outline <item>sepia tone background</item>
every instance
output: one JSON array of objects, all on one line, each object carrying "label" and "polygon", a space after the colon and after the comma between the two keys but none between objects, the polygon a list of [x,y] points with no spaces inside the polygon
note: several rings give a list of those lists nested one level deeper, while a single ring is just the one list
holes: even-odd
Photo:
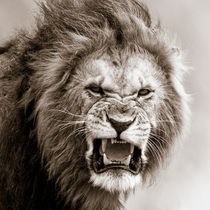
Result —
[{"label": "sepia tone background", "polygon": [[[185,84],[187,91],[193,98],[191,104],[192,113],[191,128],[188,137],[181,145],[174,155],[167,169],[163,169],[156,184],[146,189],[138,189],[135,194],[130,197],[126,205],[127,210],[210,210],[210,0],[144,0],[150,9],[153,17],[161,20],[163,24],[172,34],[176,34],[178,39],[186,53],[186,62],[193,68],[186,77]],[[0,0],[0,44],[11,36],[15,29],[24,27],[29,28],[31,23],[33,26],[33,17],[36,13],[37,9],[34,0]]]}]

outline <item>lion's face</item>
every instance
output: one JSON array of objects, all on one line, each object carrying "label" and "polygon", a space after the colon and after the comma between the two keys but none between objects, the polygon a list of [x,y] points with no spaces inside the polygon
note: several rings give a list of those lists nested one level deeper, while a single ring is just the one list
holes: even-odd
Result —
[{"label": "lion's face", "polygon": [[[130,49],[113,49],[96,51],[80,60],[70,74],[61,57],[57,58],[47,67],[52,73],[42,80],[44,88],[52,80],[52,85],[42,95],[37,107],[38,113],[38,137],[43,156],[46,160],[49,177],[57,180],[63,193],[68,197],[69,190],[74,184],[76,189],[77,182],[74,181],[75,177],[81,177],[80,184],[86,183],[89,187],[102,188],[110,192],[126,192],[153,176],[154,169],[159,168],[167,154],[170,146],[182,132],[183,115],[186,115],[186,104],[182,97],[184,93],[181,84],[172,73],[166,71],[158,63],[158,57],[148,53],[134,52]],[[66,70],[63,75],[62,69]]]},{"label": "lion's face", "polygon": [[156,128],[157,124],[158,108],[162,97],[164,97],[164,77],[159,68],[152,59],[147,56],[134,55],[124,56],[121,60],[114,55],[104,55],[96,59],[89,59],[83,62],[77,70],[76,81],[78,76],[82,81],[80,84],[82,91],[82,99],[83,103],[82,110],[82,114],[86,116],[85,121],[86,139],[88,147],[86,154],[86,158],[91,174],[91,182],[96,186],[102,187],[110,191],[126,191],[133,188],[141,182],[141,173],[147,161],[146,151],[149,137],[151,133],[151,128]]}]

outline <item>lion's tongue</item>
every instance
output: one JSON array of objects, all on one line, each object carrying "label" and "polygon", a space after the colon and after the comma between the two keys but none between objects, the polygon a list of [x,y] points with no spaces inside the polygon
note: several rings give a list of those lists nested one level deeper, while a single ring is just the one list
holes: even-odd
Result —
[{"label": "lion's tongue", "polygon": [[111,140],[108,140],[106,146],[105,153],[108,159],[114,161],[121,161],[128,157],[130,154],[130,144],[128,143],[112,143]]}]

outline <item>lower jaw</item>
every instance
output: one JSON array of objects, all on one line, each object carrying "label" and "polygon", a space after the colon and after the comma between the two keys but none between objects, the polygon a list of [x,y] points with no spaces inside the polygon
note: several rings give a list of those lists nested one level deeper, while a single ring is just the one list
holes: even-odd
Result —
[{"label": "lower jaw", "polygon": [[129,166],[115,164],[104,166],[106,167],[99,168],[96,166],[95,165],[97,164],[93,164],[93,167],[92,167],[95,173],[100,174],[107,172],[115,174],[119,174],[125,172],[129,173],[133,175],[138,175],[140,172],[140,168],[142,167],[140,167],[134,171],[135,170],[131,170]]},{"label": "lower jaw", "polygon": [[126,193],[134,189],[139,185],[142,183],[142,179],[140,173],[137,175],[135,175],[125,170],[119,169],[110,169],[102,173],[95,173],[93,170],[91,173],[90,182],[94,185],[92,186],[98,187],[107,191],[111,192]]}]

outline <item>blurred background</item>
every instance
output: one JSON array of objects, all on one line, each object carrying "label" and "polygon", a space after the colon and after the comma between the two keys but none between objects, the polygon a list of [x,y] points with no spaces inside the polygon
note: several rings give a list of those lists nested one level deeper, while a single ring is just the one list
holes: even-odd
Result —
[{"label": "blurred background", "polygon": [[[173,34],[177,35],[178,39],[186,53],[186,62],[194,68],[186,75],[185,84],[186,89],[193,99],[191,103],[192,114],[191,127],[188,137],[182,144],[176,152],[167,168],[163,170],[155,185],[147,189],[138,189],[134,195],[131,195],[126,204],[126,210],[210,210],[210,0],[144,0],[150,9],[153,18],[159,18],[164,26]],[[34,0],[0,0],[0,45],[4,40],[8,39],[15,30],[22,27],[29,28],[31,23],[33,27],[33,16],[36,15],[37,9]]]}]

